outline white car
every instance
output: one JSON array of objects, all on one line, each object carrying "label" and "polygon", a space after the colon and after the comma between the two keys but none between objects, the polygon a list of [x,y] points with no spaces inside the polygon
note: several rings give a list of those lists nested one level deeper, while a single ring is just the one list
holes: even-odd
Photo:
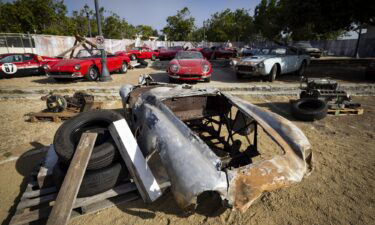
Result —
[{"label": "white car", "polygon": [[289,73],[295,73],[300,76],[303,76],[306,68],[310,62],[310,56],[296,48],[292,47],[273,47],[271,48],[264,48],[259,51],[257,55],[252,56],[248,57],[244,57],[238,60],[232,60],[231,63],[235,71],[238,78],[241,78],[245,75],[258,76],[262,76],[267,78],[271,82],[275,80],[278,75]]}]

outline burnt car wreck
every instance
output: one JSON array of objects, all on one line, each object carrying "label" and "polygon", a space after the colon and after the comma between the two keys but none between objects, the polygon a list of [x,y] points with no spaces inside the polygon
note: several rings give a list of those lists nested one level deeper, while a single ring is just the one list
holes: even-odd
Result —
[{"label": "burnt car wreck", "polygon": [[[308,140],[301,130],[288,120],[274,113],[267,111],[239,98],[221,92],[215,89],[196,89],[189,86],[157,83],[146,77],[142,85],[135,86],[129,85],[123,86],[120,91],[126,118],[151,171],[154,175],[157,182],[161,187],[170,187],[178,205],[184,209],[193,209],[196,205],[198,196],[206,192],[213,192],[218,194],[225,205],[241,211],[247,210],[251,204],[265,192],[288,186],[301,181],[303,177],[309,174],[312,169],[312,155],[311,146]],[[267,153],[269,144],[261,145],[260,132],[269,138],[279,150],[276,154]]]}]

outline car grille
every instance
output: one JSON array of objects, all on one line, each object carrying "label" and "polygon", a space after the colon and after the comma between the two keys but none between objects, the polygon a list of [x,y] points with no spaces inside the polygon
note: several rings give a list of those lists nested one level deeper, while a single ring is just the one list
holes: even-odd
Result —
[{"label": "car grille", "polygon": [[255,71],[255,68],[251,66],[238,65],[237,68],[240,72],[241,71],[251,72]]},{"label": "car grille", "polygon": [[48,74],[53,75],[72,75],[72,73],[70,72],[64,72],[57,71],[53,72],[48,72]]},{"label": "car grille", "polygon": [[181,74],[180,77],[191,78],[201,78],[201,75],[193,74]]}]

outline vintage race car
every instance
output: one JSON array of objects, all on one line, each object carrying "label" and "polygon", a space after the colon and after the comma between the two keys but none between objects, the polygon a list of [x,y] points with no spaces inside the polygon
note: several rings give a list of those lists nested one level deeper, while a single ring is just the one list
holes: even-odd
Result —
[{"label": "vintage race car", "polygon": [[135,47],[130,50],[126,51],[127,56],[132,60],[143,59],[147,59],[156,60],[159,54],[159,52],[155,51],[148,47]]},{"label": "vintage race car", "polygon": [[212,70],[211,64],[204,58],[200,52],[190,51],[179,51],[176,55],[174,59],[170,62],[167,70],[169,78],[171,82],[178,80],[202,80],[208,82],[210,82]]},{"label": "vintage race car", "polygon": [[43,67],[44,64],[52,62],[56,62],[60,60],[60,59],[43,56],[40,56],[36,54],[30,53],[13,53],[9,54],[0,54],[0,77],[9,78],[22,76],[37,75],[44,75],[45,71]]},{"label": "vintage race car", "polygon": [[310,56],[294,47],[273,47],[269,48],[264,48],[259,51],[255,56],[245,57],[238,59],[232,60],[231,63],[235,71],[238,78],[241,78],[245,75],[257,76],[261,76],[267,78],[271,82],[275,80],[278,75],[289,73],[295,73],[299,76],[303,76],[306,68],[310,62]]},{"label": "vintage race car", "polygon": [[215,89],[195,89],[188,85],[176,85],[156,83],[146,78],[141,78],[148,84],[139,86],[126,85],[121,88],[120,93],[123,103],[125,116],[138,143],[139,147],[147,161],[148,166],[160,187],[170,187],[178,205],[185,209],[193,209],[197,204],[197,198],[202,195],[210,193],[226,206],[232,207],[243,212],[264,192],[286,187],[299,182],[312,171],[312,152],[310,143],[301,130],[291,122],[276,114],[258,107],[246,101],[221,92]]},{"label": "vintage race car", "polygon": [[[45,69],[48,76],[58,80],[60,79],[81,78],[86,78],[87,80],[94,81],[98,79],[102,69],[101,58],[101,50],[96,49],[88,50],[83,49],[78,52],[76,57],[72,59],[66,59],[58,61],[57,63],[45,65]],[[117,54],[113,55],[107,54],[107,67],[109,72],[113,72],[118,71],[121,73],[126,73],[127,71],[130,60],[129,57],[124,54]]]},{"label": "vintage race car", "polygon": [[159,54],[158,56],[160,60],[169,60],[174,58],[177,53],[178,52],[184,50],[182,46],[175,46],[173,47],[166,48],[162,48],[159,50]]},{"label": "vintage race car", "polygon": [[236,51],[232,49],[228,48],[214,46],[210,48],[200,48],[190,49],[193,51],[197,51],[201,52],[203,56],[207,59],[211,59],[222,58],[228,59],[236,56]]}]

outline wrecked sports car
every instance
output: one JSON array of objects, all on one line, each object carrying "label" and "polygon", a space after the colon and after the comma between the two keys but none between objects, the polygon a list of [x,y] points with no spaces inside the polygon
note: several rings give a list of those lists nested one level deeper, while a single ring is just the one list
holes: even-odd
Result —
[{"label": "wrecked sports car", "polygon": [[[199,195],[208,192],[220,197],[224,205],[243,212],[264,192],[288,186],[301,181],[303,177],[309,174],[312,169],[312,155],[311,146],[308,140],[301,130],[292,123],[279,115],[262,109],[246,101],[221,92],[215,89],[197,89],[182,85],[161,84],[148,80],[146,85],[133,86],[129,85],[123,86],[120,91],[125,111],[125,116],[130,123],[131,128],[141,150],[158,184],[162,187],[170,186],[173,194],[179,206],[185,209],[195,208]],[[267,143],[263,143],[264,138],[268,138]]]}]

